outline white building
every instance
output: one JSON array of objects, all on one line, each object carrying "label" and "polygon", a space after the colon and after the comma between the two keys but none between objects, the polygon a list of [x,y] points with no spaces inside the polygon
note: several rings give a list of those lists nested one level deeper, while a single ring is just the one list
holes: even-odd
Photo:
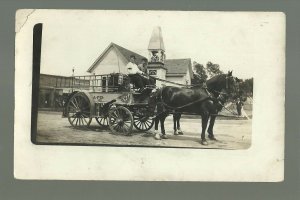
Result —
[{"label": "white building", "polygon": [[[148,48],[149,55],[148,56],[148,73],[152,76],[165,80],[187,85],[191,84],[191,80],[193,77],[191,58],[181,59],[166,59],[166,55],[162,35],[160,27],[155,27],[151,36]],[[127,73],[126,66],[130,60],[130,56],[133,55],[136,57],[136,64],[140,64],[142,59],[145,57],[127,49],[118,45],[112,42],[100,55],[90,67],[87,71],[90,73],[97,75],[101,75],[113,73]],[[163,83],[157,81],[157,85],[159,86]],[[166,83],[162,84],[171,85]]]}]

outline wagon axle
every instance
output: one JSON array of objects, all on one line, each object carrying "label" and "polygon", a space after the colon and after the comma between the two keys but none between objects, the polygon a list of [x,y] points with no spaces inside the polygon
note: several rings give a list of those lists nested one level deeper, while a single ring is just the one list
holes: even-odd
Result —
[{"label": "wagon axle", "polygon": [[120,126],[123,126],[124,124],[124,120],[120,118],[116,119],[116,124]]}]

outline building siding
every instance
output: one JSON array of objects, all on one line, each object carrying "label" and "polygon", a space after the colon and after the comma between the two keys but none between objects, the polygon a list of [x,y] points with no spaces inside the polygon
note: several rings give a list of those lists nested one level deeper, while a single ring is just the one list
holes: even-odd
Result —
[{"label": "building siding", "polygon": [[[157,71],[157,75],[153,77],[157,77],[157,78],[165,80],[166,74],[166,70],[162,69],[156,69]],[[156,86],[158,87],[162,87],[162,86],[164,83],[160,81],[157,80],[156,82]]]},{"label": "building siding", "polygon": [[115,48],[111,47],[103,58],[102,60],[98,61],[98,64],[97,62],[93,71],[91,72],[97,74],[95,75],[100,75],[114,73],[126,73],[126,64],[124,59],[120,56]]},{"label": "building siding", "polygon": [[[122,73],[127,74],[127,71],[126,66],[128,62],[115,46],[111,46],[105,53],[100,60],[93,64],[93,69],[91,70],[91,74],[100,75],[105,75],[113,73]],[[191,84],[191,77],[189,71],[189,67],[186,68],[186,73],[184,74],[178,74],[178,76],[168,76],[168,73],[164,70],[157,69],[157,73],[156,77],[177,83],[182,84]],[[162,84],[167,85],[176,85],[170,83],[166,84],[161,82],[162,81],[157,81],[157,87],[161,87]],[[187,66],[183,66],[181,67],[185,67]]]},{"label": "building siding", "polygon": [[186,75],[183,77],[184,81],[183,79],[184,84],[191,85],[191,78],[189,70],[187,70]]},{"label": "building siding", "polygon": [[[183,77],[179,77],[181,76],[177,77],[167,77],[167,79],[165,80],[180,84],[185,84],[183,81]],[[165,84],[168,86],[177,86],[179,85],[168,83]]]}]

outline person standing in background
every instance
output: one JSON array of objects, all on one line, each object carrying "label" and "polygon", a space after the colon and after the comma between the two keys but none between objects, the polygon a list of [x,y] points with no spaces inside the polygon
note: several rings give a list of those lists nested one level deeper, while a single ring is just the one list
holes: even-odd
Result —
[{"label": "person standing in background", "polygon": [[241,112],[243,105],[244,105],[242,101],[240,101],[240,98],[237,98],[236,107],[238,115],[239,116],[241,116]]}]

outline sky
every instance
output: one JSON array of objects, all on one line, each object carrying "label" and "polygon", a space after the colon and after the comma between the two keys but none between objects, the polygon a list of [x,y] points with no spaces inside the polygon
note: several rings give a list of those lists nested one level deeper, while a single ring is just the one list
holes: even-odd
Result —
[{"label": "sky", "polygon": [[267,62],[270,51],[274,46],[274,39],[270,40],[270,34],[274,34],[276,21],[265,13],[218,12],[178,11],[131,11],[77,10],[37,10],[28,17],[28,22],[43,22],[43,33],[41,67],[41,73],[70,76],[72,75],[72,68],[75,68],[75,75],[82,75],[87,74],[87,70],[108,45],[112,42],[142,55],[148,58],[148,45],[152,31],[155,26],[160,26],[162,30],[167,59],[191,58],[192,60],[205,65],[208,61],[219,64],[222,71],[233,70],[233,75],[242,78],[248,78],[253,77],[253,72],[259,69],[260,66]]}]

